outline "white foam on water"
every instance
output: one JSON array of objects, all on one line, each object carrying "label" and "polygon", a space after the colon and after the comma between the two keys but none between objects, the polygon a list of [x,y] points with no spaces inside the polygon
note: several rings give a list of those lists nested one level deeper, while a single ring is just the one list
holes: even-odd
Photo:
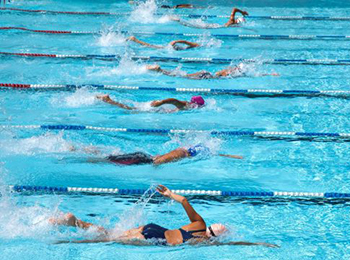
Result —
[{"label": "white foam on water", "polygon": [[31,155],[48,153],[69,152],[72,147],[71,143],[67,141],[63,138],[63,132],[55,134],[51,133],[47,133],[43,135],[38,136],[34,136],[27,138],[15,138],[3,140],[0,140],[0,148],[4,153],[13,154]]},{"label": "white foam on water", "polygon": [[154,23],[166,23],[170,21],[169,17],[168,15],[160,16],[155,15],[157,11],[157,5],[156,1],[152,0],[147,0],[146,2],[140,3],[135,8],[130,15],[129,20],[129,21],[134,22],[145,24]]},{"label": "white foam on water", "polygon": [[[127,209],[117,217],[119,217],[119,219],[118,223],[116,223],[114,228],[111,232],[111,233],[113,237],[117,237],[121,235],[126,231],[130,229],[135,228],[139,226],[144,225],[147,219],[147,213],[145,209],[145,207],[154,195],[156,193],[155,189],[157,185],[152,185],[141,197],[133,206]],[[151,189],[152,193],[148,193]]]},{"label": "white foam on water", "polygon": [[104,47],[121,46],[125,45],[126,41],[126,39],[121,33],[113,31],[110,29],[108,30],[103,30],[101,34],[96,40],[95,44],[98,46]]},{"label": "white foam on water", "polygon": [[120,60],[120,61],[117,67],[87,67],[86,70],[87,77],[96,80],[97,77],[103,78],[105,77],[118,75],[125,76],[141,75],[147,73],[148,71],[145,65],[140,64],[131,60],[125,56]]},{"label": "white foam on water", "polygon": [[164,144],[164,148],[167,150],[171,150],[175,148],[176,147],[183,147],[188,149],[189,148],[199,144],[206,148],[207,148],[205,153],[201,153],[198,155],[202,156],[206,156],[213,155],[217,154],[220,148],[223,141],[217,137],[213,137],[210,133],[206,132],[189,132],[191,133],[181,134],[176,134],[170,137],[172,139]]},{"label": "white foam on water", "polygon": [[65,93],[59,94],[50,99],[52,105],[55,107],[77,107],[90,106],[97,103],[97,99],[95,97],[97,93],[92,92],[87,88],[79,88],[73,93]]}]

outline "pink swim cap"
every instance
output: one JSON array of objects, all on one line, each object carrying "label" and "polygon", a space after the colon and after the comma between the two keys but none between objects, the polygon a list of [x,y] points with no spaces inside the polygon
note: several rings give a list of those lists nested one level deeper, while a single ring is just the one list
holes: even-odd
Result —
[{"label": "pink swim cap", "polygon": [[203,106],[205,103],[204,99],[200,96],[193,96],[191,99],[190,103],[193,104],[197,104],[199,106]]},{"label": "pink swim cap", "polygon": [[208,227],[207,228],[206,233],[208,237],[215,237],[219,236],[227,231],[227,229],[223,224],[219,223],[215,223]]}]

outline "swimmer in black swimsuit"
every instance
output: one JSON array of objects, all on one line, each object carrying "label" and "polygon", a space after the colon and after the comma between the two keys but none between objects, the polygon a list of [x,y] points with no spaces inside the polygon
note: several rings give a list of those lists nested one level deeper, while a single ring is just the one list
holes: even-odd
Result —
[{"label": "swimmer in black swimsuit", "polygon": [[187,9],[200,8],[204,8],[202,7],[196,6],[196,7],[190,4],[180,4],[173,6],[165,5],[161,5],[160,8],[169,9]]},{"label": "swimmer in black swimsuit", "polygon": [[[159,107],[163,105],[172,105],[176,107],[177,108],[169,111],[170,112],[176,112],[182,110],[188,110],[193,109],[200,108],[204,107],[205,103],[204,99],[200,96],[193,96],[190,101],[183,101],[172,98],[170,98],[162,100],[155,100],[150,103],[151,107]],[[109,95],[97,95],[96,98],[101,100],[106,103],[117,106],[124,109],[129,110],[137,110],[137,108],[126,105],[115,101],[111,99]]]},{"label": "swimmer in black swimsuit", "polygon": [[[246,70],[245,71],[244,66],[242,63],[236,66],[231,66],[227,68],[217,72],[213,75],[213,74],[207,71],[201,71],[194,73],[188,74],[181,76],[186,78],[199,80],[206,79],[215,79],[229,77],[233,78],[236,77],[247,77]],[[160,66],[156,64],[157,65],[148,65],[146,68],[149,70],[158,72],[168,76],[177,76],[174,72],[162,69]],[[272,73],[268,74],[262,74],[259,76],[279,76],[279,74],[277,73]]]},{"label": "swimmer in black swimsuit", "polygon": [[98,231],[99,235],[96,239],[72,241],[60,241],[57,243],[87,243],[110,242],[118,242],[124,244],[133,244],[139,245],[143,242],[147,243],[151,243],[159,245],[177,245],[185,243],[194,244],[219,245],[237,245],[254,246],[279,247],[275,244],[263,243],[239,242],[232,242],[222,243],[213,239],[225,233],[228,229],[222,224],[214,224],[208,227],[207,226],[203,218],[195,211],[186,198],[173,192],[163,185],[159,185],[156,190],[164,196],[181,203],[186,212],[191,223],[184,226],[178,229],[171,230],[152,223],[125,231],[122,235],[115,235],[113,230],[106,230],[105,228],[77,219],[73,214],[69,213],[60,218],[52,218],[49,220],[51,224],[58,225],[62,225],[76,227],[84,229],[94,228]]},{"label": "swimmer in black swimsuit", "polygon": [[[237,26],[245,22],[244,16],[248,16],[248,13],[245,11],[241,10],[237,8],[233,8],[229,19],[226,23],[222,25],[218,24],[206,24],[202,25],[198,23],[196,23],[196,24],[185,21],[176,16],[171,17],[170,19],[179,23],[185,26],[192,27],[200,29],[215,29],[228,27]],[[243,17],[235,18],[236,13],[241,13]]]},{"label": "swimmer in black swimsuit", "polygon": [[[187,41],[185,40],[174,40],[176,41],[172,41],[167,45],[170,46],[175,50],[177,51],[190,49],[193,48],[200,47],[200,45],[196,43]],[[153,45],[140,40],[133,36],[131,36],[126,40],[135,42],[147,47],[158,49],[164,49],[168,46]]]},{"label": "swimmer in black swimsuit", "polygon": [[[197,145],[186,148],[181,147],[171,151],[168,153],[162,155],[152,156],[148,154],[142,152],[138,152],[126,154],[118,155],[111,155],[101,160],[117,164],[118,165],[134,165],[151,164],[158,165],[177,161],[186,158],[190,157],[194,157],[201,153],[209,156],[210,152],[208,148],[201,144],[197,144]],[[232,158],[235,159],[243,159],[242,156],[223,154],[218,154],[219,156]],[[94,162],[98,162],[95,159]]]}]

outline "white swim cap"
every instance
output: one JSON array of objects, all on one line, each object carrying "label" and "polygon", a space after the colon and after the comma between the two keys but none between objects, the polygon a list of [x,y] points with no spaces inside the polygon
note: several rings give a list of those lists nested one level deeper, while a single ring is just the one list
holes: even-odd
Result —
[{"label": "white swim cap", "polygon": [[236,23],[239,24],[240,23],[244,23],[246,20],[245,21],[244,17],[240,17],[236,19]]},{"label": "white swim cap", "polygon": [[206,233],[208,237],[215,237],[219,236],[227,231],[227,229],[223,224],[219,223],[214,223],[216,224],[213,224],[208,227],[207,228]]}]

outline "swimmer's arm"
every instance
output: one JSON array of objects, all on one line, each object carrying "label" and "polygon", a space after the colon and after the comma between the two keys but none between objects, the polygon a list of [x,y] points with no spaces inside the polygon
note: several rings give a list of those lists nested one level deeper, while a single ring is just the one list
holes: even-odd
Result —
[{"label": "swimmer's arm", "polygon": [[163,46],[153,45],[140,40],[133,36],[130,37],[126,40],[131,41],[133,41],[147,47],[159,49],[165,48]]},{"label": "swimmer's arm", "polygon": [[226,157],[236,159],[243,159],[243,157],[238,155],[223,154],[218,154],[218,156]]},{"label": "swimmer's arm", "polygon": [[161,106],[165,104],[170,104],[175,106],[179,109],[181,110],[182,109],[187,105],[187,103],[186,101],[182,101],[172,98],[167,98],[169,99],[159,100],[153,101],[151,104],[152,107],[157,107]]},{"label": "swimmer's arm", "polygon": [[191,48],[199,47],[201,45],[193,42],[191,42],[184,40],[177,40],[175,41],[170,42],[170,45],[173,46],[178,43],[186,44],[187,45]]},{"label": "swimmer's arm", "polygon": [[231,11],[231,15],[228,21],[224,26],[227,27],[232,26],[230,25],[236,24],[235,16],[237,12],[241,13],[244,17],[245,16],[249,14],[245,11],[241,10],[237,8],[233,8],[232,13]]},{"label": "swimmer's arm", "polygon": [[187,200],[186,198],[173,192],[169,189],[166,187],[162,185],[159,185],[157,189],[159,193],[160,193],[164,196],[168,197],[180,203],[181,203],[187,214],[191,222],[197,222],[197,221],[205,223],[203,219],[194,209]]},{"label": "swimmer's arm", "polygon": [[162,74],[170,76],[176,76],[174,75],[173,75],[171,71],[169,71],[162,69],[159,65],[155,64],[157,65],[148,65],[145,67],[149,70],[150,70],[162,73]]},{"label": "swimmer's arm", "polygon": [[135,108],[133,107],[128,106],[124,104],[117,102],[111,99],[109,95],[97,95],[96,98],[106,103],[117,106],[124,109],[131,110],[135,110]]},{"label": "swimmer's arm", "polygon": [[262,242],[254,243],[242,241],[232,242],[227,242],[211,241],[210,244],[213,245],[227,245],[250,246],[262,246],[274,248],[278,248],[281,247],[275,244],[273,244]]}]

